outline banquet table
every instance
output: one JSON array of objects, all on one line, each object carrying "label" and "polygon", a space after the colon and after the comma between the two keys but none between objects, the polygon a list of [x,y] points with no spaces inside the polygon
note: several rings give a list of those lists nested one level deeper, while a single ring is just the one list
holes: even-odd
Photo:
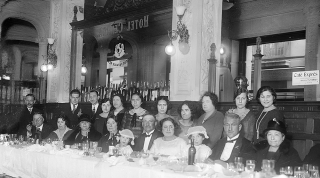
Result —
[{"label": "banquet table", "polygon": [[0,145],[0,174],[4,173],[13,177],[32,178],[106,178],[104,177],[113,178],[111,177],[120,178],[186,178],[193,178],[198,177],[196,172],[176,172],[169,169],[164,165],[149,166],[147,165],[139,165],[137,160],[134,162],[124,162],[120,164],[112,165],[103,158],[92,157],[88,156],[71,156],[59,154],[54,154],[47,152],[29,151],[20,147]]}]

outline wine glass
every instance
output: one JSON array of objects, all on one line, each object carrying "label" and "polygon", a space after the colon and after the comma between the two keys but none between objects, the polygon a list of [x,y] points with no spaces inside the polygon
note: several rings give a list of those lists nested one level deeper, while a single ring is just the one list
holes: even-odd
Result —
[{"label": "wine glass", "polygon": [[285,169],[285,175],[289,176],[288,177],[293,175],[293,168],[290,166],[286,166]]},{"label": "wine glass", "polygon": [[304,178],[305,177],[304,170],[302,166],[298,166],[294,167],[294,177],[297,178]]},{"label": "wine glass", "polygon": [[282,175],[285,175],[286,174],[286,170],[285,167],[281,167],[279,172],[281,176]]},{"label": "wine glass", "polygon": [[319,178],[319,170],[318,166],[310,165],[309,168],[310,178]]},{"label": "wine glass", "polygon": [[241,157],[235,157],[234,163],[235,165],[236,170],[240,173],[244,171],[244,169],[243,158]]},{"label": "wine glass", "polygon": [[246,171],[250,172],[254,172],[255,168],[255,160],[246,160]]}]

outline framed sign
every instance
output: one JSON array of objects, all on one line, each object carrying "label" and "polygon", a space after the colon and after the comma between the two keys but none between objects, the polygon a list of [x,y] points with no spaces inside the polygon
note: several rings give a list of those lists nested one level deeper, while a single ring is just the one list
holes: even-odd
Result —
[{"label": "framed sign", "polygon": [[315,70],[311,71],[305,71],[293,72],[292,75],[292,84],[293,86],[302,85],[315,85],[319,84],[319,70]]}]

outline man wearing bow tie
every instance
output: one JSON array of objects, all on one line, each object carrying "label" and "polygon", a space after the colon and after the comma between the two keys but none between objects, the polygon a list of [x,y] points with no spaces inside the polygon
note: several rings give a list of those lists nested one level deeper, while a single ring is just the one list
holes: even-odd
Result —
[{"label": "man wearing bow tie", "polygon": [[42,111],[34,107],[35,102],[36,100],[34,95],[32,94],[27,94],[25,100],[25,107],[24,105],[22,112],[21,110],[18,126],[18,135],[26,135],[27,129],[26,131],[26,127],[27,125],[32,123],[33,119],[33,117],[34,113],[39,112],[41,112]]},{"label": "man wearing bow tie", "polygon": [[44,118],[42,113],[35,113],[33,116],[33,126],[29,125],[26,127],[27,131],[27,136],[29,137],[33,137],[34,139],[35,134],[40,132],[41,136],[42,139],[46,139],[53,130],[52,130],[51,126],[48,125],[44,123]]},{"label": "man wearing bow tie", "polygon": [[245,160],[250,159],[254,159],[255,151],[252,144],[241,134],[240,133],[242,126],[240,118],[237,114],[231,113],[226,113],[225,117],[224,118],[224,130],[227,136],[219,140],[215,146],[212,150],[212,154],[209,158],[210,160],[208,161],[220,160],[226,162],[234,162],[235,157],[241,157]]},{"label": "man wearing bow tie", "polygon": [[135,139],[135,144],[134,151],[145,151],[150,150],[151,146],[152,147],[154,140],[158,138],[163,136],[163,134],[155,129],[156,120],[154,116],[150,114],[148,114],[144,116],[142,122],[142,126],[144,130],[144,133],[139,136],[139,137]]}]

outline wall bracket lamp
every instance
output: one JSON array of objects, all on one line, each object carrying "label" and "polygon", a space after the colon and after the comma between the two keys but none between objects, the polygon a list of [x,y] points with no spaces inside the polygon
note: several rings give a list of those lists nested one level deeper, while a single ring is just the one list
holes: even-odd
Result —
[{"label": "wall bracket lamp", "polygon": [[170,44],[166,46],[165,51],[168,55],[174,55],[175,53],[175,49],[172,43],[172,41],[176,40],[179,36],[179,49],[181,52],[184,55],[188,53],[190,49],[190,47],[188,43],[189,41],[189,33],[186,25],[182,23],[182,19],[185,12],[186,8],[185,6],[178,6],[174,9],[176,9],[176,12],[179,19],[177,22],[177,29],[175,30],[168,31],[168,36],[170,40]]},{"label": "wall bracket lamp", "polygon": [[40,68],[41,71],[45,72],[49,70],[51,70],[56,67],[57,63],[57,56],[55,52],[55,48],[54,50],[53,47],[55,40],[54,38],[47,38],[48,42],[47,55],[43,55],[44,60],[45,58],[46,63],[42,64],[42,66]]}]

